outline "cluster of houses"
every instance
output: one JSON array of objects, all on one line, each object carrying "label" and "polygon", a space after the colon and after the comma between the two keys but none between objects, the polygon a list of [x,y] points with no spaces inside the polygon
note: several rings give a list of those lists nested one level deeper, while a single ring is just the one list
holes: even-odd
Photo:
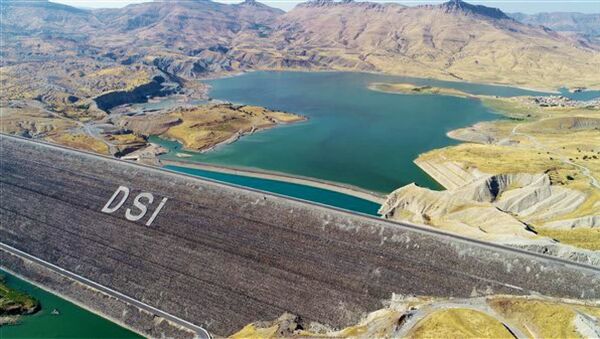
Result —
[{"label": "cluster of houses", "polygon": [[533,102],[542,107],[584,107],[600,109],[600,99],[598,98],[592,100],[586,101],[573,100],[573,99],[563,96],[537,96],[532,98]]}]

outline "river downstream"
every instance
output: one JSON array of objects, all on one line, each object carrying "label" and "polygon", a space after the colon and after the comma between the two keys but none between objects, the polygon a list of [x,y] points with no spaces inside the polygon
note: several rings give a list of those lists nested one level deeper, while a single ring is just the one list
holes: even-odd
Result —
[{"label": "river downstream", "polygon": [[8,286],[35,298],[41,303],[41,310],[32,315],[21,316],[17,325],[0,326],[0,338],[26,338],[30,339],[39,338],[127,338],[142,338],[141,336],[110,321],[25,281],[0,269],[0,274],[4,276]]}]

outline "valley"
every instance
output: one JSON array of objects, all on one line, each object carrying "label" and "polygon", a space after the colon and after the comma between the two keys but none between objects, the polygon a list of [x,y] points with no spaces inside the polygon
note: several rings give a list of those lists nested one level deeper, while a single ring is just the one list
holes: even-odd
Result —
[{"label": "valley", "polygon": [[[599,46],[537,26],[521,24],[499,10],[455,0],[439,5],[408,6],[357,2],[311,1],[285,12],[251,0],[229,5],[209,1],[151,2],[127,6],[121,9],[86,10],[46,1],[25,2],[5,1],[2,5],[2,33],[5,46],[0,64],[1,104],[3,120],[11,122],[2,127],[3,132],[39,138],[100,153],[123,155],[147,146],[147,135],[132,133],[115,124],[111,112],[117,110],[129,115],[136,113],[128,105],[173,97],[185,107],[199,101],[209,102],[208,86],[196,80],[232,75],[254,70],[336,70],[370,72],[536,88],[548,91],[561,87],[594,89],[600,87],[595,70],[600,67]],[[260,129],[261,122],[254,122],[238,131]],[[206,145],[191,145],[197,149],[214,147],[209,140]],[[214,145],[222,142],[224,137],[214,137]],[[189,142],[190,138],[181,136],[179,140]],[[464,28],[478,26],[475,32]],[[151,114],[138,114],[140,119]],[[236,137],[230,133],[225,139]]]},{"label": "valley", "polygon": [[[7,0],[0,3],[3,46],[0,61],[0,132],[166,169],[142,168],[153,175],[188,180],[182,174],[233,184],[399,222],[421,231],[509,246],[577,262],[592,270],[600,265],[600,42],[596,28],[597,16],[559,13],[543,15],[507,14],[498,9],[454,0],[442,4],[407,6],[394,3],[318,0],[301,3],[288,12],[251,0],[231,5],[207,0],[149,2],[108,9],[82,9],[46,1],[27,2]],[[393,295],[392,300],[369,299],[371,313],[353,314],[353,326],[335,327],[288,313],[274,320],[269,293],[263,294],[269,317],[244,318],[260,320],[234,332],[232,338],[296,336],[338,337],[343,336],[447,337],[459,330],[462,337],[549,336],[581,337],[600,335],[598,303],[593,300],[580,301],[536,295],[520,296],[498,294],[483,283],[467,297]],[[189,215],[200,213],[204,228],[226,219],[241,206],[251,215],[268,200],[266,195],[217,210],[222,219],[205,217],[203,205],[185,205]],[[254,234],[248,251],[267,263],[246,282],[251,296],[257,280],[271,275],[273,261],[252,246],[267,248],[275,226]],[[343,264],[362,274],[364,287],[342,278],[359,294],[379,287],[378,280],[390,278],[377,265],[363,272],[355,257]],[[103,331],[135,338],[135,334],[87,313],[75,331],[85,331],[85,323],[97,322]],[[380,244],[413,255],[411,238],[382,238]],[[225,223],[216,244],[240,240],[231,247],[245,249],[247,243],[230,235],[238,231]],[[280,243],[276,255],[295,247],[296,233]],[[292,298],[296,305],[313,302],[313,289]],[[401,281],[421,287],[407,276],[420,275],[418,259]],[[300,256],[291,256],[302,279],[309,268]],[[53,319],[35,318],[29,321],[53,329]],[[461,274],[447,266],[444,274],[460,282]],[[351,269],[342,273],[334,263],[330,267],[341,277],[350,276]],[[209,297],[218,306],[227,291]],[[187,231],[191,221],[181,215],[180,226]],[[133,249],[121,236],[117,239],[124,249]],[[511,262],[497,272],[511,272]],[[140,282],[136,293],[143,295],[144,282]],[[341,302],[336,311],[350,313]],[[294,206],[285,217],[297,217]],[[325,216],[322,231],[331,224]],[[202,237],[191,227],[188,234]],[[171,283],[167,274],[160,283]],[[332,314],[316,308],[324,317]],[[240,218],[250,224],[253,217]],[[17,326],[7,332],[19,333]]]}]

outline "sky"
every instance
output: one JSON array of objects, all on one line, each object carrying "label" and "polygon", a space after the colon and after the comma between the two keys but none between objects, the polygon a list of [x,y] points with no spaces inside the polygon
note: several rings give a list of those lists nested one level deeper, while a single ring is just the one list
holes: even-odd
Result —
[{"label": "sky", "polygon": [[[496,7],[506,12],[522,12],[530,14],[541,12],[554,12],[558,11],[571,12],[596,13],[600,13],[600,0],[480,0],[466,1],[475,4],[480,4],[492,7]],[[52,1],[78,7],[95,8],[109,8],[122,7],[132,3],[137,3],[146,2],[149,0],[50,0]],[[292,9],[297,3],[304,2],[303,0],[267,0],[263,1],[257,0],[270,6],[288,10]],[[430,4],[440,3],[446,1],[428,0],[399,0],[395,2],[407,5]],[[217,2],[230,3],[236,3],[241,1],[233,0],[222,0]],[[381,0],[370,0],[373,2],[392,2]]]}]

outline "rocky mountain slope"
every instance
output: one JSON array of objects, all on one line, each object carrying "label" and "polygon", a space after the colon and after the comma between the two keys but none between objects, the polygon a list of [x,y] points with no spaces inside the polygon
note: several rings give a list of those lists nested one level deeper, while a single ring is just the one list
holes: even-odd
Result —
[{"label": "rocky mountain slope", "polygon": [[532,25],[539,25],[544,26],[556,31],[581,34],[585,36],[596,37],[600,37],[600,13],[584,13],[562,12],[549,12],[545,13],[531,14],[530,15],[522,13],[511,13],[509,16],[520,22]]},{"label": "rocky mountain slope", "polygon": [[551,30],[522,24],[511,19],[499,10],[481,6],[474,6],[460,1],[454,0],[440,5],[407,7],[396,4],[321,1],[302,4],[279,19],[272,38],[285,54],[283,66],[314,67],[361,70],[461,80],[510,84],[542,88],[550,88],[577,83],[598,87],[599,83],[597,75],[584,75],[583,69],[591,72],[600,65],[598,49],[563,36]]},{"label": "rocky mountain slope", "polygon": [[300,4],[287,13],[250,0],[240,4],[225,4],[202,0],[188,1],[162,1],[130,5],[120,9],[82,10],[45,1],[33,2],[2,2],[2,26],[7,43],[2,65],[61,59],[75,59],[126,65],[143,65],[189,79],[249,69],[333,69],[371,71],[408,75],[517,85],[549,89],[565,86],[600,87],[600,82],[594,71],[600,67],[600,51],[594,44],[565,36],[543,27],[523,24],[510,18],[500,10],[453,0],[444,4],[406,7],[401,5],[363,2],[319,0]]}]

